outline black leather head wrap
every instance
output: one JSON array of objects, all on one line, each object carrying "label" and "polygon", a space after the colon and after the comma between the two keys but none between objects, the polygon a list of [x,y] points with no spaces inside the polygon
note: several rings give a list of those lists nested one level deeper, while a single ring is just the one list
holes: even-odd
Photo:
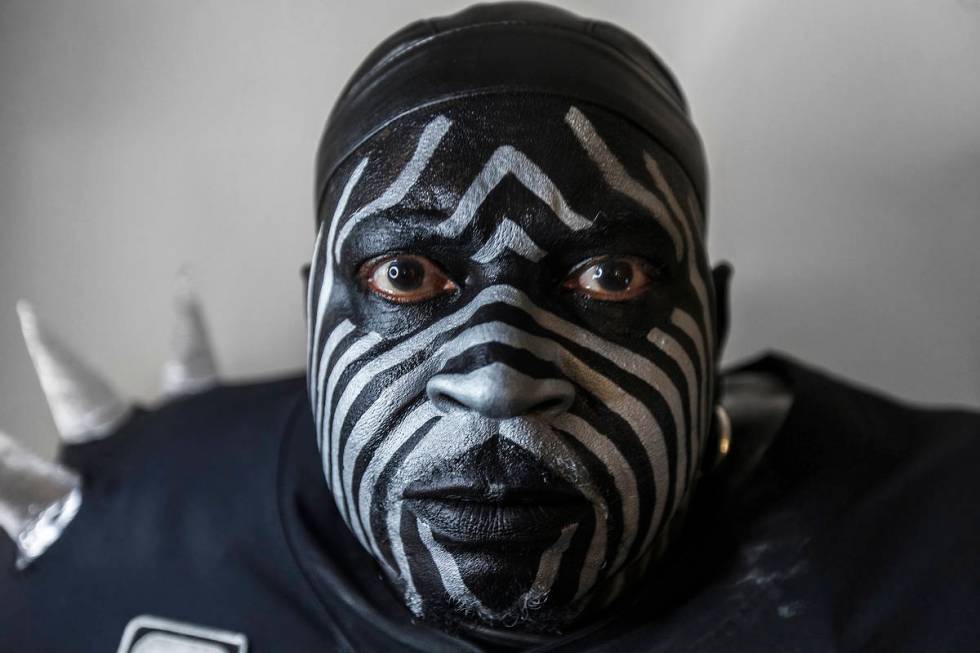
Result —
[{"label": "black leather head wrap", "polygon": [[532,93],[560,96],[597,105],[627,120],[650,135],[675,157],[691,180],[703,208],[705,204],[707,173],[703,148],[679,86],[659,59],[638,39],[614,25],[581,18],[564,10],[536,3],[507,3],[490,5],[478,5],[449,16],[415,22],[383,41],[354,73],[339,98],[327,122],[317,155],[316,190],[317,217],[327,184],[337,169],[358,147],[390,123],[414,111],[458,98],[489,94]]}]

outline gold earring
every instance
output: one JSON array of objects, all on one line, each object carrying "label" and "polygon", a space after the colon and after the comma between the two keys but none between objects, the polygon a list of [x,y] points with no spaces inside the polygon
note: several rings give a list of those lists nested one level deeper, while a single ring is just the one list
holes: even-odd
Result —
[{"label": "gold earring", "polygon": [[727,411],[720,403],[715,406],[715,418],[719,431],[716,465],[722,461],[728,454],[730,450],[732,437],[732,426],[730,417]]}]

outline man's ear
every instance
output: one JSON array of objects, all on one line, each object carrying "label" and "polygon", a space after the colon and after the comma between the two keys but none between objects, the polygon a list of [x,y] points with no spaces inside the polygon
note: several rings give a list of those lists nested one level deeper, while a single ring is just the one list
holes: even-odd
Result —
[{"label": "man's ear", "polygon": [[712,269],[715,305],[714,309],[716,330],[715,337],[716,346],[715,351],[716,362],[720,361],[726,343],[729,330],[730,311],[729,298],[730,283],[733,273],[733,266],[727,262],[721,262]]},{"label": "man's ear", "polygon": [[[306,298],[308,297],[310,278],[311,268],[311,264],[306,264],[301,269],[301,276],[303,280],[303,297],[304,315],[307,310],[307,305]],[[308,314],[303,317],[309,318]]]}]

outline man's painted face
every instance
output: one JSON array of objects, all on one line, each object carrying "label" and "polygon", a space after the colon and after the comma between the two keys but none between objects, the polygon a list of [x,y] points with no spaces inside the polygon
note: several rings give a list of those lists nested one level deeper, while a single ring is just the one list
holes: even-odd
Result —
[{"label": "man's painted face", "polygon": [[703,248],[699,207],[686,178],[654,142],[627,123],[597,109],[554,98],[502,97],[464,100],[398,122],[370,140],[333,179],[324,201],[311,272],[309,385],[326,478],[347,526],[379,563],[414,613],[433,620],[548,631],[613,601],[662,548],[673,519],[687,502],[709,424],[714,356],[713,295]]}]

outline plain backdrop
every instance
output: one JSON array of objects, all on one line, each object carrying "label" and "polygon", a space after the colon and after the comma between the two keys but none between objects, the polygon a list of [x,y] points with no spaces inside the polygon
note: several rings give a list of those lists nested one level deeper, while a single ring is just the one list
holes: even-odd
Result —
[{"label": "plain backdrop", "polygon": [[[148,404],[156,400],[160,367],[167,350],[175,275],[186,264],[203,300],[225,377],[240,381],[303,369],[305,341],[300,271],[313,245],[312,164],[316,143],[329,108],[348,75],[377,42],[412,19],[451,12],[469,3],[446,0],[408,1],[17,0],[0,4],[0,427],[45,455],[55,450],[54,428],[18,333],[14,302],[27,296],[53,328],[127,394]],[[617,22],[653,45],[681,79],[707,147],[711,170],[710,249],[713,257],[734,262],[733,323],[727,361],[775,348],[898,396],[922,402],[978,406],[980,397],[980,0],[812,0],[653,0],[621,2],[579,0],[561,3],[584,15]]]}]

